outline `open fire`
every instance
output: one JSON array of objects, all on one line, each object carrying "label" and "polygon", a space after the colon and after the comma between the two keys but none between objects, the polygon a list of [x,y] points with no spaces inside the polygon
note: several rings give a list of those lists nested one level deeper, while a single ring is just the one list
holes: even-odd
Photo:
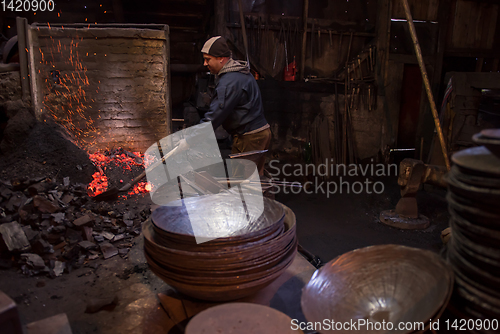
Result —
[{"label": "open fire", "polygon": [[[108,190],[109,185],[108,178],[106,175],[106,170],[110,168],[120,168],[124,171],[133,171],[133,167],[145,168],[149,164],[148,159],[144,159],[144,154],[137,152],[129,152],[120,148],[114,150],[89,154],[90,159],[96,167],[99,170],[93,174],[93,181],[88,186],[88,195],[94,197]],[[142,181],[135,184],[132,189],[126,194],[132,195],[149,192],[152,188],[151,183]],[[123,183],[124,179],[120,179],[119,182]]]}]

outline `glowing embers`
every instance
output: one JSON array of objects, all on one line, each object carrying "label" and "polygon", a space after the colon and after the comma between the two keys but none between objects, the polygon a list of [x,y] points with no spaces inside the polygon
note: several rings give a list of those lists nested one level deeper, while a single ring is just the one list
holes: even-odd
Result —
[{"label": "glowing embers", "polygon": [[97,141],[100,134],[95,124],[96,119],[92,118],[90,113],[94,107],[95,99],[90,96],[88,92],[99,91],[100,82],[90,82],[87,73],[87,66],[83,63],[78,47],[83,41],[83,37],[55,37],[49,36],[49,38],[41,38],[39,52],[40,67],[38,71],[40,80],[43,84],[43,95],[41,101],[47,114],[51,115],[57,122],[65,127],[70,133],[74,135],[79,146],[89,147]]},{"label": "glowing embers", "polygon": [[[94,197],[104,192],[115,182],[123,183],[126,178],[133,178],[137,174],[139,174],[141,169],[145,167],[144,164],[149,159],[144,159],[144,154],[137,152],[130,152],[120,148],[108,151],[89,154],[90,159],[96,167],[99,170],[93,174],[93,181],[88,184],[88,196]],[[124,197],[128,195],[134,195],[151,191],[152,187],[148,182],[137,182],[134,186]],[[134,176],[130,177],[131,172]]]},{"label": "glowing embers", "polygon": [[89,196],[93,197],[102,193],[107,190],[108,186],[108,179],[101,169],[101,171],[96,172],[92,175],[93,179],[93,181],[89,184],[88,188],[88,192],[87,192]]}]

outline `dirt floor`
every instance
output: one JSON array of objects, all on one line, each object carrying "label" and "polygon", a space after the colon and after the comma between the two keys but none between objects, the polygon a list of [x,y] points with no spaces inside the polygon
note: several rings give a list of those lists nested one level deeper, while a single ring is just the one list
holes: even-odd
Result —
[{"label": "dirt floor", "polygon": [[[89,198],[85,190],[96,170],[85,151],[81,150],[55,124],[34,122],[24,126],[24,137],[9,143],[0,155],[1,223],[16,221],[33,232],[31,242],[38,244],[30,251],[42,256],[46,268],[36,268],[20,258],[21,251],[9,252],[4,248],[1,254],[0,289],[17,303],[23,325],[61,313],[67,313],[73,333],[153,333],[166,326],[164,313],[156,296],[158,292],[168,293],[169,288],[149,270],[144,257],[140,226],[150,215],[152,204],[148,194],[135,195],[108,202],[96,202]],[[440,233],[449,225],[445,190],[426,186],[417,196],[420,212],[431,219],[430,227],[422,231],[399,230],[380,223],[378,217],[381,211],[394,208],[400,197],[397,176],[375,179],[385,184],[382,194],[335,194],[328,197],[323,194],[276,194],[276,199],[291,208],[297,216],[297,230],[299,242],[306,250],[320,258],[325,263],[350,250],[371,245],[384,244],[399,244],[441,252],[442,248]],[[20,203],[16,208],[12,194],[17,192],[27,198],[33,194],[30,186],[38,189],[37,195],[59,203],[59,210],[40,212],[43,206],[23,207]],[[107,259],[103,249],[81,246],[81,241],[102,242],[103,235],[117,252]],[[138,166],[129,171],[111,167],[107,172],[114,181],[121,179],[129,180],[141,170]],[[87,216],[91,218],[82,231],[75,226],[75,220]],[[68,194],[73,198],[64,206],[60,203]],[[52,214],[65,211],[65,218]],[[57,270],[59,263],[64,263],[62,272]]]}]

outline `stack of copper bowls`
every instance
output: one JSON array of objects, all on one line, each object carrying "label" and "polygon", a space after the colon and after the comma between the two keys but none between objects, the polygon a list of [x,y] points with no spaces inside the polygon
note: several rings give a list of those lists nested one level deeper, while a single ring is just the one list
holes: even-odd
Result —
[{"label": "stack of copper bowls", "polygon": [[[261,196],[255,201],[247,200],[242,211],[232,201],[242,200],[228,197],[224,194],[186,198],[158,208],[152,213],[152,217],[143,226],[146,259],[153,272],[168,284],[184,294],[201,300],[218,301],[226,301],[238,299],[252,294],[265,287],[281,275],[294,259],[297,247],[295,216],[290,209],[275,201]],[[211,226],[222,231],[227,224],[244,227],[226,236],[200,243],[196,242],[191,220],[195,219],[190,210],[195,210],[203,220],[209,222]],[[257,203],[263,204],[263,212],[251,207]]]},{"label": "stack of copper bowls", "polygon": [[454,165],[448,175],[448,193],[447,198],[451,216],[450,223],[452,231],[448,249],[448,259],[453,268],[456,275],[456,287],[452,302],[455,307],[461,314],[473,319],[500,319],[500,242],[500,159],[483,146],[458,151],[452,157]]}]

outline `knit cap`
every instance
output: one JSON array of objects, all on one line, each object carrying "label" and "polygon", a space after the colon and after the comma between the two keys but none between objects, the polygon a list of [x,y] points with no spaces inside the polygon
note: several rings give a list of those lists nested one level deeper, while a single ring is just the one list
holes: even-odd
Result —
[{"label": "knit cap", "polygon": [[231,52],[229,48],[225,39],[221,36],[217,36],[211,38],[207,40],[202,49],[201,52],[204,53],[208,54],[214,57],[229,57],[231,56]]}]

